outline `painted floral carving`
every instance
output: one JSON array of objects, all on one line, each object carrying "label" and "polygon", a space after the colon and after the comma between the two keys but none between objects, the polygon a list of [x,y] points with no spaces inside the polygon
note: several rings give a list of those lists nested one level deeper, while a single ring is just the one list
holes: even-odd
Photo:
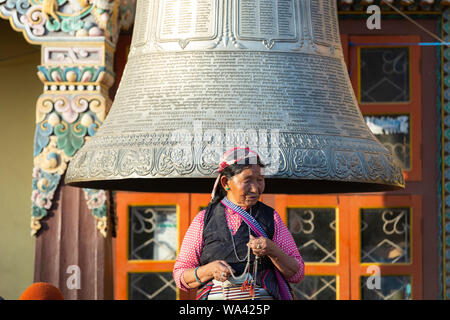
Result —
[{"label": "painted floral carving", "polygon": [[104,66],[98,67],[62,67],[58,66],[56,67],[52,67],[38,66],[38,74],[43,82],[75,82],[92,83],[96,83],[105,72],[106,68]]},{"label": "painted floral carving", "polygon": [[107,221],[107,208],[106,199],[107,201],[106,191],[102,190],[88,189],[83,189],[87,203],[88,208],[91,209],[93,214],[97,221],[97,227],[100,231],[104,237],[106,237]]},{"label": "painted floral carving", "polygon": [[4,14],[10,17],[16,28],[25,30],[29,39],[36,41],[40,38],[58,36],[81,37],[85,38],[94,37],[104,37],[112,42],[116,42],[121,27],[129,28],[130,27],[134,17],[135,0],[120,1],[118,0],[0,0],[0,7],[4,6]]},{"label": "painted floral carving", "polygon": [[[48,211],[51,207],[54,194],[65,171],[68,163],[76,152],[82,147],[89,137],[94,135],[106,116],[106,100],[98,94],[73,94],[61,95],[43,94],[38,100],[36,111],[37,120],[34,145],[34,164],[32,202],[32,235],[36,235],[41,226],[39,220],[46,216]],[[97,219],[98,229],[106,237],[106,193],[102,190],[86,190],[85,191],[88,208],[92,210],[93,215]]]},{"label": "painted floral carving", "polygon": [[105,102],[103,98],[95,94],[91,95],[87,94],[85,95],[44,95],[38,100],[37,113],[38,122],[35,133],[34,156],[37,157],[49,143],[51,134],[56,137],[57,148],[64,151],[66,157],[72,157],[75,153],[84,143],[86,135],[93,136],[103,121],[105,116]]},{"label": "painted floral carving", "polygon": [[84,137],[87,133],[87,129],[82,125],[78,122],[74,124],[68,124],[64,122],[60,122],[55,129],[55,133],[57,137],[58,148],[62,149],[69,157],[72,157],[78,149],[80,149],[84,143]]},{"label": "painted floral carving", "polygon": [[31,198],[32,202],[32,212],[31,229],[32,227],[31,236],[36,235],[41,227],[41,225],[39,221],[47,215],[47,211],[51,208],[54,194],[59,184],[61,176],[57,173],[53,174],[45,171],[35,166],[33,170],[32,194]]},{"label": "painted floral carving", "polygon": [[67,164],[71,158],[62,149],[58,148],[55,136],[51,136],[49,140],[49,144],[45,147],[39,155],[35,156],[34,161],[34,165],[48,173],[58,173],[59,175],[63,175],[67,168]]},{"label": "painted floral carving", "polygon": [[79,114],[85,111],[88,107],[88,101],[85,99],[79,99],[77,96],[69,100],[65,97],[64,97],[55,102],[54,106],[56,111],[60,113],[64,121],[71,124],[75,122],[78,118]]},{"label": "painted floral carving", "polygon": [[42,6],[33,6],[28,10],[20,17],[20,21],[25,25],[29,27],[32,33],[33,34],[37,36],[43,36],[45,33],[45,24],[47,20],[45,16],[42,11]]}]

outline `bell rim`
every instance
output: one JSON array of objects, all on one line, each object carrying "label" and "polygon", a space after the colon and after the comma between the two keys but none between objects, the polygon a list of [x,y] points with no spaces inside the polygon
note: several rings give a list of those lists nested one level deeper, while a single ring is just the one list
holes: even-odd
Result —
[{"label": "bell rim", "polygon": [[[92,189],[98,189],[114,191],[173,193],[211,193],[216,177],[175,177],[153,178],[138,177],[140,178],[94,179],[78,179],[64,182],[69,186]],[[306,194],[334,194],[361,193],[398,191],[405,188],[405,184],[399,183],[388,183],[382,180],[376,181],[318,179],[291,177],[275,177],[265,176],[265,188],[263,194]]]}]

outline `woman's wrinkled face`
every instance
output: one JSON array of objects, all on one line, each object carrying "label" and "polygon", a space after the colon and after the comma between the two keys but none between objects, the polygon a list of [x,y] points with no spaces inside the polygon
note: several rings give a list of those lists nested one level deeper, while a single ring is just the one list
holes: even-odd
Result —
[{"label": "woman's wrinkled face", "polygon": [[264,190],[265,185],[263,173],[260,166],[256,164],[252,164],[247,168],[240,173],[234,176],[230,180],[226,177],[222,177],[221,180],[222,185],[225,189],[225,191],[228,186],[231,189],[227,191],[227,197],[233,202],[241,206],[249,207],[254,205],[259,199]]}]

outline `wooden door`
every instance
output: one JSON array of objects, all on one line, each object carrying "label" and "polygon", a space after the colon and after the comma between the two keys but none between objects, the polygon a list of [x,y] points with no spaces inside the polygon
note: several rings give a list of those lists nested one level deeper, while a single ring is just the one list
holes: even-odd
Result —
[{"label": "wooden door", "polygon": [[420,36],[410,35],[408,36],[349,36],[349,41],[352,45],[349,54],[352,67],[350,77],[360,109],[373,133],[401,165],[406,181],[422,181],[422,159],[421,155],[422,135],[422,111],[420,63],[421,55],[420,46],[410,44],[420,42]]},{"label": "wooden door", "polygon": [[[374,195],[370,196],[341,196],[342,209],[348,217],[351,242],[349,247],[350,255],[350,272],[351,276],[350,284],[351,299],[381,299],[385,300],[392,299],[422,299],[422,280],[421,197],[416,195]],[[375,282],[375,276],[380,276],[379,280]]]},{"label": "wooden door", "polygon": [[280,215],[292,234],[305,263],[305,279],[300,283],[291,285],[298,299],[317,300],[324,299],[328,300],[341,299],[350,299],[350,290],[349,229],[348,217],[341,209],[338,196],[334,195],[318,196],[305,196],[277,195],[275,209]]},{"label": "wooden door", "polygon": [[[373,195],[321,196],[306,196],[284,195],[276,196],[276,209],[293,235],[305,263],[305,278],[301,283],[292,285],[297,297],[305,300],[360,299],[422,299],[421,197],[416,195],[403,195],[371,194]],[[374,280],[379,276],[379,281]]]},{"label": "wooden door", "polygon": [[188,297],[186,293],[176,288],[172,273],[177,254],[190,221],[189,200],[189,194],[147,193],[123,192],[117,192],[116,197],[118,224],[116,244],[115,283],[115,299],[131,300],[154,299],[184,299]]}]

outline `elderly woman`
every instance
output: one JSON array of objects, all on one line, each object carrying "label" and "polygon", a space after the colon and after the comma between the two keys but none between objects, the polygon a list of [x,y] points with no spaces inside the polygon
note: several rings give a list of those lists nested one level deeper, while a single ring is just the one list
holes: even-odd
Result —
[{"label": "elderly woman", "polygon": [[289,231],[277,212],[272,208],[258,201],[264,189],[263,164],[258,154],[248,148],[236,148],[228,150],[223,156],[219,168],[219,172],[208,207],[197,214],[187,231],[174,267],[173,274],[177,286],[183,290],[198,288],[197,300],[274,299],[290,300],[294,297],[287,282],[296,283],[304,278],[304,262]]}]

